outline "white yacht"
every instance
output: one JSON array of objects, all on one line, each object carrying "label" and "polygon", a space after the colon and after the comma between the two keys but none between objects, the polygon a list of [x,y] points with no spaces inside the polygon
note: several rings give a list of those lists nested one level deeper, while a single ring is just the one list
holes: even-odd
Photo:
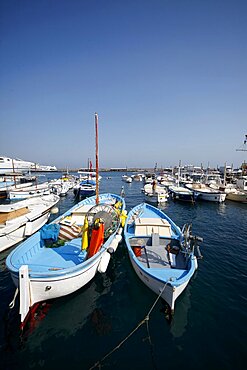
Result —
[{"label": "white yacht", "polygon": [[33,162],[25,161],[21,159],[17,158],[11,158],[4,156],[0,156],[0,173],[20,172],[30,171],[35,165],[35,163]]},{"label": "white yacht", "polygon": [[19,172],[40,171],[57,171],[57,170],[56,166],[44,166],[33,162],[27,161],[17,158],[11,158],[4,156],[0,156],[0,174],[3,174],[15,172]]}]

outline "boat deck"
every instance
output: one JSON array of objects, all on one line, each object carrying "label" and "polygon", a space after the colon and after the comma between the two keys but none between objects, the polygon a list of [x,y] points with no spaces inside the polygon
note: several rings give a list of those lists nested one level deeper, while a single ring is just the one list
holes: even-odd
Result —
[{"label": "boat deck", "polygon": [[[75,266],[81,263],[85,260],[87,252],[81,250],[81,238],[77,238],[65,243],[63,246],[53,248],[49,248],[43,247],[40,252],[33,256],[30,260],[28,264],[30,272],[36,272],[40,273],[49,271],[49,272],[53,271],[62,270]],[[42,261],[42,264],[39,262]]]},{"label": "boat deck", "polygon": [[[152,237],[138,238],[130,238],[130,244],[132,248],[141,248],[141,255],[137,257],[139,261],[146,267],[153,268],[174,268],[184,270],[186,269],[187,262],[183,254],[178,249],[178,242],[173,239],[168,239],[160,238],[159,235],[153,235]],[[166,249],[168,245],[171,247],[171,253]]]}]

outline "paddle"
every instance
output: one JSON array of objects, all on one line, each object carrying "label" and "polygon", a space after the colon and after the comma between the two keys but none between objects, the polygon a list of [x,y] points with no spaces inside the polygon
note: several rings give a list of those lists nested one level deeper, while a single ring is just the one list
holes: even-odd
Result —
[{"label": "paddle", "polygon": [[144,250],[145,255],[147,263],[147,267],[150,268],[150,266],[147,254],[146,247],[144,244],[141,248],[145,249]]}]

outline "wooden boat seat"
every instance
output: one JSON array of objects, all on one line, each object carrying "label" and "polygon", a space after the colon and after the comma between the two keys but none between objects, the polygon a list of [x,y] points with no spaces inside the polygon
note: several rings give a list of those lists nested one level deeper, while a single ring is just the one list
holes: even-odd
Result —
[{"label": "wooden boat seat", "polygon": [[156,246],[160,245],[160,241],[159,234],[157,233],[152,233],[151,237],[152,241],[152,246]]},{"label": "wooden boat seat", "polygon": [[83,205],[79,208],[77,209],[72,212],[72,215],[76,215],[80,214],[83,215],[87,214],[88,211],[93,207],[92,204],[88,204],[90,205]]},{"label": "wooden boat seat", "polygon": [[92,208],[92,204],[88,205],[83,205],[79,208],[75,210],[68,216],[64,218],[60,221],[60,224],[69,225],[75,224],[78,225],[83,225],[85,217],[90,209]]},{"label": "wooden boat seat", "polygon": [[24,215],[25,215],[30,212],[30,211],[27,206],[25,207],[21,207],[23,208],[15,209],[14,207],[10,207],[8,208],[10,209],[5,212],[1,212],[0,215],[0,224],[3,224],[7,222],[5,221],[8,221]]},{"label": "wooden boat seat", "polygon": [[171,237],[171,227],[169,223],[169,222],[164,219],[158,218],[137,218],[135,221],[135,236],[139,235],[142,236],[152,235],[154,233],[158,234],[160,236],[167,237]]}]

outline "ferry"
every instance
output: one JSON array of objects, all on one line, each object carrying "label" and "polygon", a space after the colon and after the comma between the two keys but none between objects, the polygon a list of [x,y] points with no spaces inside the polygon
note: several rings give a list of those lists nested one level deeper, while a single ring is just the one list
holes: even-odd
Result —
[{"label": "ferry", "polygon": [[4,156],[0,156],[0,173],[2,174],[19,171],[22,172],[29,171],[36,166],[34,162],[27,161],[17,158],[11,158]]},{"label": "ferry", "polygon": [[17,158],[11,158],[4,156],[0,156],[0,174],[5,174],[14,172],[18,172],[41,171],[55,171],[58,169],[54,166],[42,166],[33,162],[27,161]]}]

